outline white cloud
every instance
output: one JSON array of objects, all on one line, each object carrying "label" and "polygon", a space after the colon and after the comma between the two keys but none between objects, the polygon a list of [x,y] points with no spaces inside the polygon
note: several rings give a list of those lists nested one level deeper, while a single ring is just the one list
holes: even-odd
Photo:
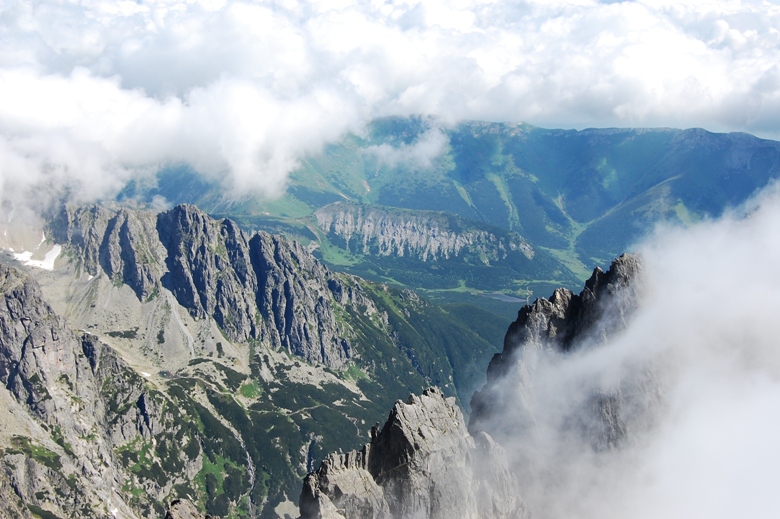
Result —
[{"label": "white cloud", "polygon": [[627,2],[564,1],[510,3],[478,0],[335,2],[143,1],[136,2],[8,1],[0,4],[0,87],[5,95],[0,100],[0,142],[3,189],[55,181],[86,187],[85,196],[111,195],[126,177],[145,173],[167,162],[189,162],[205,174],[225,178],[230,186],[276,194],[300,156],[377,116],[431,114],[448,123],[462,118],[529,122],[543,126],[701,126],[715,130],[737,130],[780,136],[780,6],[745,0],[681,3],[650,0]]},{"label": "white cloud", "polygon": [[449,143],[447,136],[437,127],[426,131],[417,138],[413,144],[407,145],[403,144],[396,147],[385,143],[368,147],[366,151],[374,155],[381,161],[391,166],[403,165],[410,166],[420,169],[426,169],[431,167],[434,160],[442,154]]},{"label": "white cloud", "polygon": [[[521,387],[514,375],[504,381],[503,390],[515,409],[530,409],[530,428],[510,427],[503,439],[519,471],[532,516],[547,519],[571,517],[604,518],[775,517],[778,503],[776,485],[780,451],[776,446],[780,428],[780,321],[776,318],[780,288],[780,242],[780,189],[775,184],[741,210],[732,212],[720,220],[700,223],[688,229],[662,228],[641,247],[645,271],[642,302],[627,329],[604,344],[588,346],[569,356],[540,354],[535,371],[526,364]],[[595,451],[590,445],[594,438],[575,426],[593,416],[592,395],[613,393],[620,388],[628,433],[620,448]],[[505,412],[492,427],[516,423]]]}]

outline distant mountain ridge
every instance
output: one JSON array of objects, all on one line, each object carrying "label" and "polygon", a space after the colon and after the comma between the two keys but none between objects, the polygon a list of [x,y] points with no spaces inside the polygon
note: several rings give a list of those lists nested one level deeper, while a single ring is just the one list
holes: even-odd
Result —
[{"label": "distant mountain ridge", "polygon": [[[250,196],[231,198],[217,182],[206,181],[187,168],[161,170],[154,185],[130,185],[121,197],[148,200],[159,195],[173,203],[196,202],[207,211],[233,217],[246,228],[274,230],[320,247],[315,251],[328,265],[376,280],[390,281],[424,291],[438,300],[484,302],[479,293],[498,291],[523,298],[543,296],[561,285],[573,289],[588,278],[592,264],[605,267],[662,220],[685,225],[737,205],[780,175],[780,143],[740,133],[720,134],[699,130],[610,128],[575,131],[537,128],[530,125],[468,121],[452,126],[441,125],[435,118],[391,117],[372,121],[364,135],[350,135],[301,161],[301,167],[291,175],[286,193],[280,200],[261,200]],[[315,214],[336,202],[348,202],[383,212],[402,211],[406,222],[416,210],[421,221],[430,218],[430,211],[445,213],[450,219],[517,233],[538,254],[550,254],[539,269],[505,275],[509,262],[491,262],[492,275],[459,271],[444,281],[435,275],[428,264],[392,245],[394,227],[376,229],[367,243],[368,253],[350,246]],[[429,132],[438,132],[442,144],[425,163],[413,160],[415,146],[424,142]],[[394,157],[410,156],[409,160],[386,160],[378,149],[391,150]],[[392,255],[376,255],[380,242]],[[420,231],[430,236],[434,227]]]},{"label": "distant mountain ridge", "polygon": [[423,261],[433,261],[465,256],[476,256],[483,264],[505,260],[512,252],[519,252],[529,260],[533,259],[535,250],[516,233],[499,233],[500,229],[466,223],[461,219],[447,218],[444,213],[391,209],[373,205],[365,206],[341,202],[335,202],[315,211],[318,227],[325,232],[343,240],[345,250],[384,256],[407,256],[419,258]]}]

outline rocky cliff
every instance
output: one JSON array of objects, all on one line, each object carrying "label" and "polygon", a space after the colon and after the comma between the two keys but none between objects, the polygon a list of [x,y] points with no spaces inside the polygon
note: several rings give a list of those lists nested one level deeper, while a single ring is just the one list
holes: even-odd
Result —
[{"label": "rocky cliff", "polygon": [[[115,490],[133,486],[134,479],[121,459],[123,445],[148,442],[165,429],[175,434],[180,426],[166,427],[162,401],[113,350],[91,335],[74,333],[43,299],[37,283],[21,271],[0,265],[0,380],[3,384],[2,409],[5,425],[0,433],[5,447],[0,453],[0,469],[6,493],[13,492],[6,505],[20,517],[29,517],[31,513],[43,517],[104,517],[108,514],[137,517],[127,500],[129,496]],[[164,496],[166,487],[184,479],[195,459],[177,456],[178,473],[157,481],[147,481],[143,489],[146,504]]]},{"label": "rocky cliff", "polygon": [[476,258],[486,265],[506,260],[513,253],[521,253],[528,259],[533,259],[534,249],[518,234],[497,229],[474,222],[467,223],[461,218],[430,211],[415,211],[377,206],[365,206],[344,202],[337,202],[321,208],[315,212],[318,225],[324,232],[333,235],[349,251],[382,256],[416,257],[423,261],[433,261],[458,257]]},{"label": "rocky cliff", "polygon": [[485,433],[472,437],[468,434],[460,411],[452,399],[446,399],[439,389],[430,388],[419,396],[411,395],[406,402],[397,402],[383,427],[375,426],[371,434],[371,442],[358,451],[342,454],[331,454],[316,471],[306,477],[300,500],[301,519],[357,519],[402,518],[406,519],[483,518],[506,518],[523,517],[523,506],[516,480],[509,471],[504,450]]}]

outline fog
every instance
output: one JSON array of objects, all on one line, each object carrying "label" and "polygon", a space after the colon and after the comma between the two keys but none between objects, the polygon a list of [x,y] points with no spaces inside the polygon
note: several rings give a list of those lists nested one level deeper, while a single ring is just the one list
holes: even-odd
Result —
[{"label": "fog", "polygon": [[[612,2],[590,0],[497,2],[489,0],[310,1],[140,0],[135,2],[56,0],[0,2],[0,194],[7,199],[41,199],[41,191],[82,201],[113,197],[130,178],[148,178],[164,166],[187,164],[207,178],[223,181],[225,190],[265,197],[280,196],[289,175],[305,156],[351,132],[363,132],[368,121],[381,116],[433,115],[445,127],[463,119],[530,123],[538,126],[574,128],[616,126],[704,127],[714,131],[745,131],[776,138],[780,106],[780,8],[772,3],[749,0],[678,2],[651,0]],[[420,147],[375,150],[388,161],[426,165],[442,144],[442,134],[432,133]]]},{"label": "fog", "polygon": [[[649,240],[637,245],[644,266],[637,312],[605,341],[587,339],[576,345],[571,355],[529,348],[515,359],[517,367],[498,386],[515,413],[494,418],[487,426],[508,450],[530,512],[535,519],[582,518],[689,518],[776,517],[780,506],[777,484],[780,479],[780,278],[780,190],[775,184],[742,207],[733,210],[717,221],[703,221],[687,229],[660,226]],[[599,442],[601,420],[593,397],[618,397],[624,436],[612,447]]]}]

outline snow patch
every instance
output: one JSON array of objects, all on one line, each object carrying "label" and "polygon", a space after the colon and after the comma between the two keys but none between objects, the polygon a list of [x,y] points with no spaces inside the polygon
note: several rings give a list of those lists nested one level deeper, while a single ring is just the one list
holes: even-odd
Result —
[{"label": "snow patch", "polygon": [[15,258],[16,259],[21,262],[26,262],[30,261],[32,256],[33,252],[27,251],[20,253],[15,253],[13,254]]},{"label": "snow patch", "polygon": [[54,270],[54,264],[62,249],[61,245],[55,244],[50,251],[47,252],[43,260],[31,260],[33,252],[27,251],[19,253],[13,253],[14,258],[26,265],[51,271]]}]

